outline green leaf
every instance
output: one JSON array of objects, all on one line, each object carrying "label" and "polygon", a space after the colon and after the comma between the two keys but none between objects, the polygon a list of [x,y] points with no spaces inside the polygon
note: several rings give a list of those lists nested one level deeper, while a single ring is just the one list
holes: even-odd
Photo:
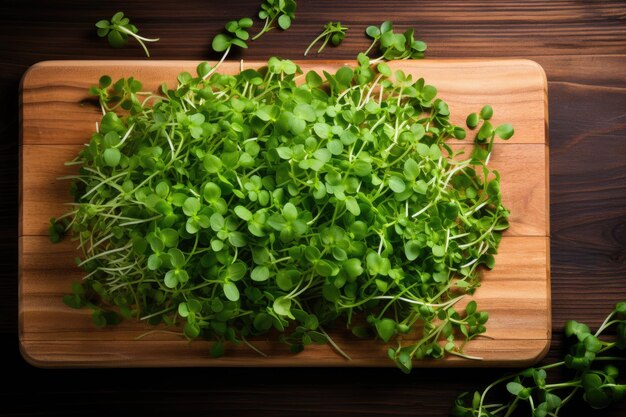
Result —
[{"label": "green leaf", "polygon": [[291,308],[291,299],[282,296],[275,299],[272,307],[274,312],[280,316],[285,316],[295,320],[295,319],[290,310]]},{"label": "green leaf", "polygon": [[410,158],[405,161],[404,166],[404,171],[405,178],[409,181],[415,181],[417,177],[418,177],[420,173],[420,169],[418,164],[414,159]]},{"label": "green leaf", "polygon": [[246,275],[247,271],[247,267],[242,261],[237,261],[230,265],[226,269],[226,276],[228,280],[234,281],[238,281],[242,279]]},{"label": "green leaf", "polygon": [[368,36],[372,38],[376,38],[380,36],[381,33],[378,27],[374,26],[368,26],[365,31]]},{"label": "green leaf", "polygon": [[513,381],[506,384],[507,391],[513,395],[518,396],[518,395],[521,391],[525,389],[525,388],[522,384]]},{"label": "green leaf", "polygon": [[164,280],[165,285],[169,288],[175,288],[178,284],[179,283],[177,275],[175,270],[171,270],[166,273]]},{"label": "green leaf", "polygon": [[251,220],[253,215],[252,214],[248,209],[240,205],[235,207],[234,211],[236,215],[240,218],[245,221],[247,221]]},{"label": "green leaf", "polygon": [[322,86],[323,82],[322,78],[314,71],[308,71],[306,75],[306,81],[308,86],[312,88],[317,88],[321,86]]},{"label": "green leaf", "polygon": [[266,266],[257,266],[252,270],[251,275],[251,279],[254,281],[261,282],[265,281],[269,279],[270,273],[269,268]]},{"label": "green leaf", "polygon": [[251,28],[253,25],[253,21],[251,18],[247,18],[247,17],[239,20],[238,23],[239,27],[244,28],[244,29]]},{"label": "green leaf", "polygon": [[94,25],[98,28],[108,28],[110,24],[111,23],[107,20],[100,20]]},{"label": "green leaf", "polygon": [[338,156],[336,155],[341,155],[344,149],[344,145],[343,144],[340,140],[335,139],[328,142],[327,147],[328,151],[333,155]]},{"label": "green leaf", "polygon": [[479,122],[479,117],[477,113],[472,113],[468,115],[466,121],[466,125],[471,129],[473,129],[477,127]]},{"label": "green leaf", "polygon": [[123,34],[116,30],[112,30],[108,32],[107,39],[110,45],[114,48],[121,48],[126,45],[127,41],[127,35]]},{"label": "green leaf", "polygon": [[418,258],[421,252],[421,247],[420,243],[416,240],[411,240],[405,243],[405,255],[407,259],[407,260],[412,261]]},{"label": "green leaf", "polygon": [[99,82],[99,87],[105,89],[103,88],[107,88],[111,85],[112,81],[111,77],[107,75],[104,75],[100,77]]},{"label": "green leaf", "polygon": [[189,315],[189,311],[187,305],[187,303],[183,302],[181,302],[178,306],[178,314],[182,317],[188,317]]},{"label": "green leaf", "polygon": [[291,159],[293,156],[293,150],[292,152],[291,148],[285,147],[279,147],[275,149],[277,150],[276,151],[281,158],[284,159]]},{"label": "green leaf", "polygon": [[170,256],[170,261],[173,267],[178,268],[180,268],[185,265],[185,257],[183,253],[177,248],[172,248],[168,251],[168,255]]},{"label": "green leaf", "polygon": [[514,130],[512,125],[508,124],[503,124],[498,126],[495,130],[495,134],[500,138],[504,140],[507,140],[511,138],[514,134]]},{"label": "green leaf", "polygon": [[480,113],[480,117],[485,120],[490,120],[493,115],[493,109],[490,105],[486,105],[481,109]]},{"label": "green leaf", "polygon": [[361,260],[357,258],[347,259],[343,264],[343,269],[350,278],[355,278],[363,274],[364,270],[362,266]]},{"label": "green leaf", "polygon": [[221,188],[214,183],[210,182],[204,186],[203,195],[204,198],[208,203],[215,202],[221,197]]},{"label": "green leaf", "polygon": [[401,193],[405,191],[406,187],[406,186],[403,180],[398,176],[391,176],[389,180],[389,188],[396,193]]},{"label": "green leaf", "polygon": [[445,249],[443,246],[439,245],[434,245],[432,248],[432,252],[435,257],[443,257],[445,254]]},{"label": "green leaf", "polygon": [[281,29],[286,30],[290,27],[292,22],[290,17],[288,15],[282,14],[278,19],[278,24]]},{"label": "green leaf", "polygon": [[485,121],[481,127],[477,135],[478,140],[484,140],[482,141],[489,139],[494,133],[493,127],[492,126],[490,122],[486,121]]},{"label": "green leaf", "polygon": [[190,197],[185,200],[183,207],[183,212],[188,216],[192,216],[198,213],[201,207],[201,205],[200,200],[194,197]]},{"label": "green leaf", "polygon": [[385,342],[389,342],[394,335],[395,337],[396,331],[396,322],[391,319],[386,318],[376,321],[375,326],[379,337]]},{"label": "green leaf", "polygon": [[121,158],[121,154],[119,150],[116,148],[109,148],[104,151],[103,156],[105,163],[110,167],[114,167],[118,166]]},{"label": "green leaf", "polygon": [[115,113],[111,112],[107,112],[102,118],[100,124],[100,132],[103,134],[114,131],[120,133],[126,129],[123,123]]},{"label": "green leaf", "polygon": [[356,216],[360,215],[361,211],[357,201],[354,197],[350,196],[346,198],[345,202],[347,210],[355,216]]},{"label": "green leaf", "polygon": [[149,270],[156,270],[162,265],[162,261],[160,257],[155,254],[153,254],[149,256],[147,264]]},{"label": "green leaf", "polygon": [[232,38],[231,38],[224,34],[218,34],[213,38],[212,43],[212,49],[217,52],[223,52],[230,47]]},{"label": "green leaf", "polygon": [[223,285],[223,290],[224,294],[228,300],[235,302],[239,300],[240,296],[239,290],[238,289],[235,283],[231,282],[225,282]]}]

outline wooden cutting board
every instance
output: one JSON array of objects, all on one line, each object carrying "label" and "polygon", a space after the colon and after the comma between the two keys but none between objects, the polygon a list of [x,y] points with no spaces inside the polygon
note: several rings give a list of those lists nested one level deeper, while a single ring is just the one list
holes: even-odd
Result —
[{"label": "wooden cutting board", "polygon": [[[89,310],[72,310],[61,302],[62,295],[68,293],[72,280],[80,280],[83,273],[73,263],[77,253],[70,239],[55,245],[47,237],[48,219],[66,212],[65,203],[71,201],[68,182],[56,179],[75,170],[62,164],[72,159],[91,136],[101,115],[99,107],[88,99],[87,91],[104,73],[116,78],[133,76],[143,82],[145,89],[156,89],[163,81],[173,85],[180,70],[194,71],[198,62],[182,61],[53,61],[36,64],[24,75],[21,86],[20,205],[19,242],[19,337],[22,354],[33,365],[48,367],[231,366],[394,366],[386,354],[387,347],[383,342],[359,340],[344,332],[333,333],[333,338],[353,359],[348,362],[327,346],[308,346],[303,353],[291,354],[282,344],[260,340],[254,344],[270,356],[264,359],[245,347],[228,347],[224,358],[210,358],[208,341],[189,342],[173,334],[155,333],[136,340],[139,336],[153,328],[142,322],[128,321],[116,327],[97,329],[92,324]],[[549,214],[547,118],[547,85],[544,72],[538,64],[525,60],[425,60],[395,62],[390,65],[436,86],[451,110],[453,124],[464,125],[464,117],[489,103],[495,110],[494,124],[507,122],[515,125],[515,136],[507,142],[497,141],[489,165],[502,173],[501,187],[505,206],[511,210],[511,226],[503,238],[494,270],[483,273],[483,283],[474,296],[480,307],[490,313],[487,335],[470,342],[465,349],[466,354],[482,357],[482,362],[451,357],[441,361],[422,361],[417,366],[523,366],[539,360],[549,347],[551,332],[549,246]],[[334,72],[337,67],[354,62],[325,61],[300,62],[303,69]],[[240,69],[240,62],[226,62],[220,71],[233,73]],[[243,64],[246,68],[262,65],[252,62]]]}]

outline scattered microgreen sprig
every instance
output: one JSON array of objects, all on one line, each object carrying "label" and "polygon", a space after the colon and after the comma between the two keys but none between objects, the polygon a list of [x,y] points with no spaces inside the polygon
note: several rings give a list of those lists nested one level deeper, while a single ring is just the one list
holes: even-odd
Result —
[{"label": "scattered microgreen sprig", "polygon": [[114,82],[105,75],[91,92],[100,99],[104,115],[90,142],[72,163],[81,167],[73,177],[74,209],[51,224],[51,238],[58,241],[67,229],[78,242],[83,256],[76,263],[88,273],[64,301],[71,307],[92,307],[96,324],[116,323],[121,316],[181,327],[185,337],[213,340],[212,355],[223,355],[228,342],[249,344],[272,331],[295,352],[312,343],[328,343],[347,357],[325,329],[346,327],[357,337],[376,338],[391,345],[389,356],[403,372],[409,372],[415,359],[462,355],[464,344],[485,332],[488,316],[471,300],[462,310],[454,307],[480,285],[480,267],[492,268],[502,232],[508,227],[508,212],[502,205],[499,180],[479,157],[465,159],[446,142],[467,136],[464,129],[451,123],[448,105],[437,97],[437,88],[383,63],[373,67],[366,55],[360,53],[357,67],[341,67],[334,73],[303,72],[293,61],[270,58],[265,68],[244,70],[235,75],[222,75],[206,63],[199,64],[196,75],[180,73],[177,86],[143,98],[140,82],[130,78]]},{"label": "scattered microgreen sprig", "polygon": [[[619,372],[615,364],[626,359],[623,353],[626,348],[626,302],[619,302],[596,332],[592,333],[587,325],[571,320],[566,322],[565,333],[571,343],[563,361],[536,368],[530,368],[512,375],[506,376],[492,383],[481,392],[475,391],[470,402],[468,393],[464,393],[456,400],[452,414],[459,417],[504,417],[512,415],[515,410],[522,406],[529,411],[527,415],[534,417],[557,417],[568,403],[581,394],[584,401],[593,409],[602,409],[622,399],[626,391],[626,385],[617,383]],[[564,381],[548,381],[548,372],[558,368],[567,368],[573,372],[571,379]],[[487,395],[500,387],[505,388],[510,396],[507,403],[489,403]],[[613,341],[606,341],[601,338],[606,330],[611,328],[615,329],[616,337]]]},{"label": "scattered microgreen sprig", "polygon": [[138,29],[135,25],[131,24],[129,18],[124,16],[124,12],[116,12],[109,21],[105,19],[98,21],[95,25],[97,28],[97,33],[99,37],[106,37],[110,45],[115,48],[121,48],[127,44],[129,36],[137,40],[146,53],[146,56],[151,57],[147,47],[144,42],[156,42],[160,40],[158,38],[152,39],[143,37],[138,35]]},{"label": "scattered microgreen sprig", "polygon": [[322,44],[317,51],[318,54],[322,52],[326,45],[330,42],[334,46],[339,46],[343,41],[348,30],[348,27],[342,26],[340,22],[328,22],[324,27],[322,33],[313,40],[305,51],[303,56],[306,56],[312,47],[318,42],[323,40]]},{"label": "scattered microgreen sprig", "polygon": [[290,28],[292,23],[295,18],[295,14],[297,6],[296,1],[292,0],[265,0],[261,5],[261,9],[258,14],[260,19],[264,20],[264,25],[260,32],[251,39],[256,40],[264,34],[275,28],[274,24],[277,23],[282,30],[286,30]]},{"label": "scattered microgreen sprig", "polygon": [[211,68],[207,63],[202,63],[202,76],[205,78],[209,77],[221,64],[225,60],[234,45],[243,49],[249,48],[246,42],[250,36],[248,30],[252,27],[253,23],[252,18],[242,18],[240,19],[227,22],[225,26],[225,31],[216,35],[212,41],[212,48],[215,52],[222,53],[223,51],[223,55],[215,66]]},{"label": "scattered microgreen sprig", "polygon": [[466,121],[466,126],[473,130],[480,126],[475,138],[476,143],[484,146],[476,146],[473,154],[475,158],[484,160],[488,162],[492,151],[495,135],[504,140],[510,139],[514,134],[514,129],[512,125],[508,124],[502,124],[494,128],[490,121],[493,115],[493,108],[489,105],[485,105],[479,113],[472,113],[467,116]]},{"label": "scattered microgreen sprig", "polygon": [[426,43],[420,40],[416,40],[414,36],[415,31],[411,28],[402,33],[394,33],[393,28],[393,23],[390,21],[385,21],[378,27],[373,25],[366,28],[366,35],[374,40],[365,52],[366,56],[378,43],[382,55],[374,61],[378,61],[383,59],[388,60],[423,59],[427,47]]}]

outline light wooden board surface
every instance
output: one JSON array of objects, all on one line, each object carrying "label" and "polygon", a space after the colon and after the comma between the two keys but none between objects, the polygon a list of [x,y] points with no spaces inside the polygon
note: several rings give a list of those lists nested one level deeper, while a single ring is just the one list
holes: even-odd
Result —
[{"label": "light wooden board surface", "polygon": [[[176,75],[183,70],[193,72],[198,62],[184,61],[49,61],[32,66],[22,79],[21,94],[22,138],[20,149],[19,299],[19,333],[21,352],[34,365],[50,367],[90,366],[391,366],[384,342],[358,340],[340,329],[332,337],[353,359],[348,362],[327,346],[310,346],[297,355],[292,354],[281,344],[265,340],[254,343],[270,356],[264,359],[245,347],[229,347],[224,358],[212,359],[208,353],[209,342],[197,341],[190,343],[173,335],[155,334],[134,340],[152,328],[143,323],[128,321],[117,327],[97,330],[92,324],[89,312],[67,308],[61,300],[73,280],[81,279],[82,273],[73,262],[76,253],[70,240],[53,246],[47,238],[48,219],[65,211],[64,203],[70,201],[69,183],[56,179],[73,171],[62,163],[72,159],[84,143],[88,142],[101,115],[98,107],[88,100],[86,89],[105,73],[115,78],[133,76],[143,82],[145,89],[155,90],[163,81],[174,84]],[[483,284],[473,296],[481,308],[491,313],[486,338],[476,339],[466,346],[465,353],[482,357],[483,361],[470,361],[454,357],[439,361],[422,361],[417,366],[494,366],[527,365],[540,359],[549,346],[551,331],[550,307],[548,154],[547,127],[547,85],[543,70],[533,62],[525,60],[423,60],[391,63],[392,68],[401,69],[437,87],[441,98],[448,102],[454,123],[464,126],[464,117],[489,102],[495,109],[494,124],[507,122],[514,125],[516,134],[509,142],[497,142],[489,165],[502,173],[501,185],[504,203],[511,211],[511,226],[502,241],[494,270],[483,273]],[[332,71],[348,62],[300,62],[304,70]],[[239,70],[239,63],[224,63],[221,71],[233,73]],[[469,149],[469,144],[461,142],[453,146]],[[246,69],[260,63],[244,63]]]}]

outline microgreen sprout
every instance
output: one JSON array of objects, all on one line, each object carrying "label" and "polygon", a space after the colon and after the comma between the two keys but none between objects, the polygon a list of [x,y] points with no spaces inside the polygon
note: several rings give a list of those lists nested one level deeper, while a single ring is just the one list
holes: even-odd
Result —
[{"label": "microgreen sprout", "polygon": [[292,0],[264,0],[261,5],[261,9],[258,14],[260,19],[264,20],[264,25],[261,31],[251,39],[255,40],[275,27],[274,25],[276,22],[283,31],[289,29],[294,19],[297,6],[296,1]]},{"label": "microgreen sprout", "polygon": [[366,28],[366,35],[374,40],[365,52],[366,56],[378,43],[382,55],[374,61],[378,61],[383,59],[388,60],[419,59],[424,58],[424,53],[428,46],[422,41],[414,39],[414,29],[409,29],[402,34],[394,33],[393,28],[393,23],[390,21],[384,21],[380,27],[370,26]]},{"label": "microgreen sprout", "polygon": [[110,45],[115,48],[121,48],[127,44],[129,36],[135,38],[145,51],[146,56],[150,57],[149,52],[144,42],[155,42],[160,40],[158,38],[152,39],[146,38],[138,35],[138,29],[135,25],[131,24],[129,18],[124,16],[124,12],[118,12],[112,16],[111,21],[105,20],[101,20],[96,23],[98,37],[106,37]]},{"label": "microgreen sprout", "polygon": [[343,41],[348,30],[348,27],[342,26],[340,22],[329,22],[325,25],[321,34],[312,41],[304,53],[304,56],[306,56],[312,47],[319,41],[323,40],[322,44],[317,51],[318,54],[322,52],[326,45],[330,42],[334,46],[340,45]]},{"label": "microgreen sprout", "polygon": [[205,65],[202,66],[207,70],[203,72],[202,76],[206,78],[214,72],[225,59],[233,46],[236,46],[245,49],[248,47],[246,42],[250,36],[248,30],[254,24],[251,18],[242,18],[242,19],[230,21],[226,23],[225,28],[226,33],[221,33],[215,36],[212,41],[212,49],[216,52],[224,52],[218,63],[213,68],[209,68]]},{"label": "microgreen sprout", "polygon": [[474,150],[474,157],[481,160],[488,162],[492,151],[495,135],[504,140],[510,139],[514,133],[514,129],[512,125],[508,124],[502,124],[494,128],[490,121],[493,115],[493,108],[489,105],[485,105],[479,113],[472,113],[466,117],[466,126],[473,130],[480,125],[475,138],[476,143],[484,145],[485,146],[477,146]]},{"label": "microgreen sprout", "polygon": [[[520,407],[528,409],[528,415],[535,417],[559,416],[563,408],[572,400],[582,394],[582,398],[591,408],[602,409],[622,399],[626,391],[626,385],[617,383],[619,372],[615,364],[626,359],[623,353],[626,348],[626,302],[619,302],[596,332],[592,333],[587,325],[571,320],[566,322],[565,333],[569,340],[569,349],[563,361],[525,370],[496,380],[481,392],[475,391],[470,401],[468,393],[462,394],[456,401],[452,414],[459,417],[478,417],[482,416],[507,417]],[[505,403],[488,403],[488,394],[500,387],[505,388],[509,395],[509,400]],[[549,372],[557,368],[567,368],[573,372],[571,379],[564,381],[549,381]],[[616,338],[612,341],[606,341],[600,338],[608,328],[615,328]]]},{"label": "microgreen sprout", "polygon": [[[462,151],[453,151],[446,141],[465,138],[465,130],[451,123],[448,105],[438,97],[436,88],[399,70],[394,73],[385,62],[373,67],[366,54],[359,54],[357,67],[342,67],[333,73],[303,72],[293,61],[270,58],[266,67],[223,76],[205,62],[197,66],[197,74],[180,73],[177,86],[143,98],[141,83],[131,78],[115,81],[104,75],[90,91],[101,100],[103,116],[91,140],[72,163],[81,166],[72,188],[75,199],[72,211],[51,223],[50,238],[56,242],[69,230],[83,253],[77,263],[87,274],[64,300],[70,306],[92,308],[96,325],[116,323],[121,318],[135,317],[151,323],[178,327],[188,339],[202,338],[214,341],[210,354],[220,356],[231,343],[254,346],[254,340],[272,331],[296,353],[312,343],[327,343],[343,356],[349,357],[324,329],[340,323],[358,337],[374,338],[391,345],[388,356],[406,373],[414,360],[455,355],[478,360],[462,352],[464,344],[485,332],[488,316],[471,299],[462,310],[456,304],[479,286],[481,268],[492,268],[502,232],[508,227],[508,212],[502,205],[499,181],[479,158],[463,159]],[[228,35],[216,46],[224,51],[243,40],[248,21],[227,24]]]}]

